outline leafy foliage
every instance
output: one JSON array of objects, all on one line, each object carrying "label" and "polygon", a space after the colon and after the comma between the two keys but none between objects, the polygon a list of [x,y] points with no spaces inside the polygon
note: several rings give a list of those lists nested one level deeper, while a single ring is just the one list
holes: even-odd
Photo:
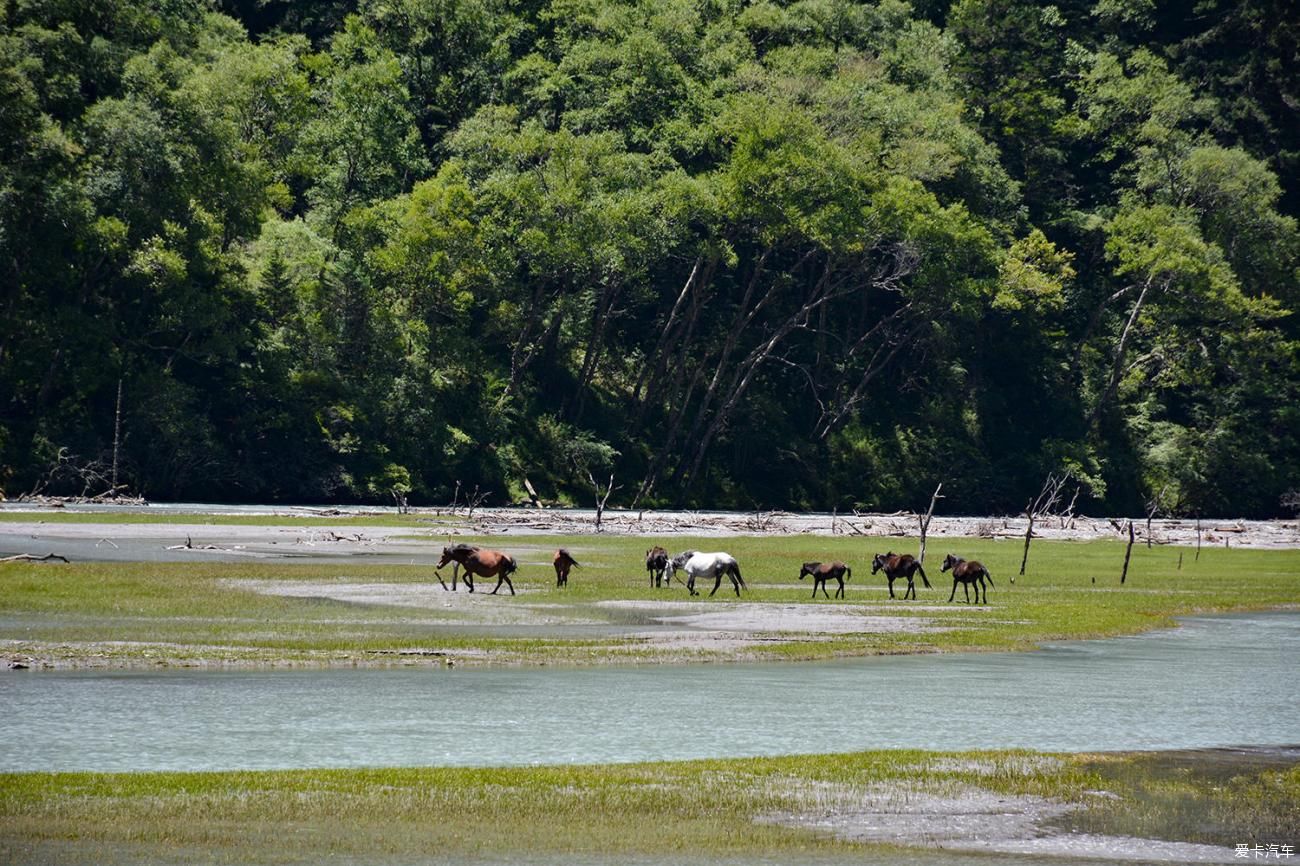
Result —
[{"label": "leafy foliage", "polygon": [[0,7],[0,400],[0,482],[11,496],[43,484],[57,455],[118,467],[131,487],[153,497],[446,502],[460,485],[489,491],[494,505],[519,497],[526,478],[549,500],[583,496],[589,469],[614,472],[626,502],[744,507],[919,507],[939,479],[958,511],[1015,511],[1053,470],[1088,479],[1085,506],[1131,511],[1156,498],[1177,512],[1274,514],[1298,475],[1300,235],[1296,220],[1295,26],[1276,3],[1203,3],[1197,16],[1153,0],[1009,0],[705,3],[640,0],[366,0],[344,3],[136,0],[71,4],[31,1]]}]

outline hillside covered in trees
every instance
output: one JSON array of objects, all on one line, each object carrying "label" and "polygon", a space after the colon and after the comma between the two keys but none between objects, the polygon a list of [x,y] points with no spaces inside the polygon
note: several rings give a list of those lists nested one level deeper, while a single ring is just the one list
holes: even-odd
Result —
[{"label": "hillside covered in trees", "polygon": [[489,505],[521,499],[527,477],[543,498],[591,502],[591,479],[621,485],[610,504],[827,509],[921,507],[942,480],[948,512],[1019,512],[1049,473],[1072,472],[1087,510],[1272,516],[1300,480],[1300,62],[1295,7],[1282,0],[914,0],[358,0],[7,0],[0,8],[0,479],[4,493],[74,493],[110,478],[150,498],[238,501],[450,501],[457,486],[490,492]]}]

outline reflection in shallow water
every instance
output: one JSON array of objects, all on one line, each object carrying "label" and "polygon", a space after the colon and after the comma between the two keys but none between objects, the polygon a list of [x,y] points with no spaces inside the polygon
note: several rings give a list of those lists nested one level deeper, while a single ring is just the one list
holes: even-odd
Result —
[{"label": "reflection in shallow water", "polygon": [[1260,614],[1190,619],[1177,629],[1128,638],[1066,644],[1038,652],[880,658],[832,663],[505,670],[354,670],[121,673],[11,672],[0,675],[0,699],[12,734],[0,741],[0,770],[183,770],[324,767],[593,763],[902,748],[951,749],[1019,747],[1062,751],[1190,748],[1235,744],[1299,743],[1300,614]]}]

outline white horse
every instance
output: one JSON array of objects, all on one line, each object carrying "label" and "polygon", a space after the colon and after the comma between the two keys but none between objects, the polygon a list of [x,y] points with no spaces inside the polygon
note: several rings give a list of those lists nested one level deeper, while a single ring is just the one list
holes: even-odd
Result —
[{"label": "white horse", "polygon": [[738,597],[742,587],[747,588],[735,558],[725,552],[705,553],[686,551],[669,560],[667,567],[668,578],[675,577],[678,569],[684,569],[688,575],[687,588],[692,596],[698,595],[693,586],[697,577],[713,577],[716,581],[713,589],[709,594],[711,598],[720,586],[723,575],[729,576]]}]

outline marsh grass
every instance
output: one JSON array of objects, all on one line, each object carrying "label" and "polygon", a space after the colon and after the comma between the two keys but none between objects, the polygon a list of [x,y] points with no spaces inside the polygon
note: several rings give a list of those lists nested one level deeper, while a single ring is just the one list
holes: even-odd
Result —
[{"label": "marsh grass", "polygon": [[[1002,795],[1039,797],[1076,805],[1062,829],[1227,845],[1257,839],[1286,842],[1296,826],[1300,776],[1292,760],[1220,760],[1214,753],[1107,755],[1045,755],[1021,751],[950,753],[892,751],[831,755],[570,767],[329,770],[272,772],[0,775],[0,853],[7,845],[13,862],[30,862],[20,853],[70,844],[79,851],[130,847],[155,854],[204,849],[228,862],[277,863],[332,856],[403,857],[435,851],[441,856],[560,854],[736,856],[852,851],[855,847],[827,835],[764,820],[775,814],[816,816],[855,808],[886,790],[897,805],[921,794],[976,789]],[[918,816],[918,835],[927,822],[943,816]]]},{"label": "marsh grass", "polygon": [[[912,548],[911,539],[787,537],[673,538],[672,549],[726,549],[738,557],[750,589],[740,601],[821,606],[877,615],[920,617],[938,632],[790,635],[743,653],[743,658],[810,659],[869,654],[1022,649],[1047,641],[1120,635],[1170,625],[1178,615],[1300,605],[1300,551],[1204,549],[1199,562],[1171,547],[1135,548],[1126,586],[1117,583],[1124,545],[1116,542],[1039,542],[1028,575],[1011,584],[1019,554],[1012,543],[974,539],[932,538],[929,574],[934,589],[920,589],[917,603],[888,599],[883,579],[869,574],[872,553]],[[448,623],[458,612],[438,606],[414,607],[268,595],[251,590],[247,581],[437,585],[430,565],[377,565],[342,558],[331,563],[0,563],[0,636],[10,653],[75,664],[90,656],[109,663],[223,662],[381,663],[404,651],[427,651],[433,660],[452,654],[474,663],[577,663],[694,660],[699,654],[652,652],[639,641],[614,635],[596,639],[510,633],[509,628],[475,629]],[[646,613],[600,602],[631,600],[673,606],[689,601],[682,588],[652,589],[643,569],[643,555],[653,538],[589,536],[484,537],[480,543],[514,553],[521,564],[515,583],[519,596],[493,599],[492,604],[543,609],[560,618],[627,626]],[[945,551],[984,561],[995,581],[987,607],[947,602],[952,586],[936,565]],[[840,558],[855,568],[844,601],[812,599],[810,582],[796,580],[801,561]],[[556,589],[549,554],[564,545],[581,563],[565,589]],[[706,606],[738,603],[727,585],[715,597],[695,600]]]}]

